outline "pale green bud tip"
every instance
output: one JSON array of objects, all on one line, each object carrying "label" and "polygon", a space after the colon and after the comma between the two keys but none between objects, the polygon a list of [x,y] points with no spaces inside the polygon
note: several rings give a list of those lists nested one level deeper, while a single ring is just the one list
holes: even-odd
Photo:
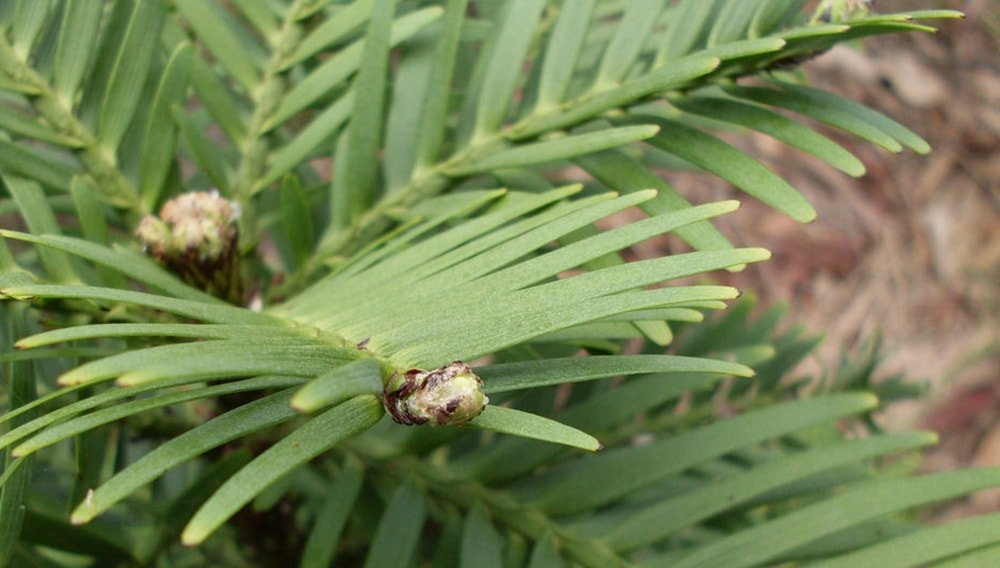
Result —
[{"label": "pale green bud tip", "polygon": [[141,221],[136,230],[136,234],[139,239],[144,245],[154,256],[159,257],[165,255],[172,246],[172,238],[170,229],[160,218],[150,215],[146,215]]},{"label": "pale green bud tip", "polygon": [[236,241],[237,229],[235,222],[239,216],[238,206],[214,192],[192,192],[180,195],[164,204],[158,217],[146,216],[137,228],[136,235],[156,258],[193,256],[202,262],[218,260],[227,254]]},{"label": "pale green bud tip", "polygon": [[873,0],[823,0],[817,7],[812,20],[813,23],[835,23],[853,19],[866,17],[872,14],[873,10]]},{"label": "pale green bud tip", "polygon": [[483,382],[469,366],[457,360],[440,368],[429,371],[414,369],[395,374],[386,384],[383,401],[387,411],[397,423],[412,425],[426,424],[435,425],[460,424],[479,416],[489,401],[482,391]]}]

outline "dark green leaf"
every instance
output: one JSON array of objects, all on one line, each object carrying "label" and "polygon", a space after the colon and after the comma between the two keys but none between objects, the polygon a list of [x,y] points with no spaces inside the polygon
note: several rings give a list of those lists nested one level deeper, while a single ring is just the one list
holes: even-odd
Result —
[{"label": "dark green leaf", "polygon": [[276,393],[234,409],[160,445],[121,471],[95,490],[93,494],[75,509],[71,517],[72,524],[82,524],[86,523],[138,489],[152,481],[169,469],[223,444],[253,432],[280,424],[294,418],[297,414],[287,405],[294,391],[290,389]]},{"label": "dark green leaf", "polygon": [[895,436],[884,436],[825,445],[757,466],[747,471],[647,507],[624,520],[607,538],[612,546],[619,550],[626,550],[653,543],[686,527],[692,526],[725,510],[736,507],[768,490],[786,485],[828,469],[890,453],[913,449],[936,442],[937,436],[925,433],[914,433]]},{"label": "dark green leaf", "polygon": [[[359,40],[324,62],[291,90],[284,98],[278,108],[264,126],[264,130],[270,130],[283,123],[318,100],[329,92],[358,69],[362,59],[364,46],[363,40]],[[443,11],[438,7],[430,7],[400,17],[393,23],[390,38],[390,46],[394,46],[409,38],[439,17]]]},{"label": "dark green leaf", "polygon": [[110,526],[73,527],[68,524],[63,516],[33,510],[29,510],[25,518],[23,531],[21,537],[22,542],[52,549],[91,557],[96,565],[116,566],[134,564],[138,562],[132,550],[134,546],[133,539]]},{"label": "dark green leaf", "polygon": [[513,0],[505,5],[504,18],[497,32],[497,37],[493,40],[498,47],[490,53],[485,73],[485,80],[478,94],[475,125],[472,135],[472,141],[497,132],[506,117],[529,45],[546,2],[542,0]]},{"label": "dark green leaf", "polygon": [[147,75],[152,64],[160,32],[165,15],[165,10],[162,2],[153,1],[136,3],[111,70],[99,113],[97,124],[97,134],[101,143],[107,150],[114,152],[118,147],[136,111]]},{"label": "dark green leaf", "polygon": [[46,447],[109,423],[150,410],[200,399],[218,397],[228,394],[284,387],[301,382],[293,378],[285,377],[258,377],[258,378],[232,382],[200,389],[192,389],[142,398],[127,402],[120,402],[111,407],[95,411],[50,427],[19,444],[12,452],[17,457],[24,457]]},{"label": "dark green leaf", "polygon": [[247,92],[253,92],[260,80],[260,51],[259,46],[250,42],[245,36],[236,30],[237,24],[221,5],[197,0],[176,0],[175,4],[201,40],[219,63]]},{"label": "dark green leaf", "polygon": [[[222,301],[215,297],[187,285],[160,267],[148,257],[127,249],[114,250],[94,242],[53,234],[38,236],[10,231],[0,231],[0,236],[38,244],[43,250],[58,254],[67,253],[89,260],[141,283],[152,287],[174,297],[207,304],[226,305]],[[59,233],[51,228],[32,230],[36,233]]]},{"label": "dark green leaf", "polygon": [[429,166],[439,157],[445,134],[445,129],[448,113],[449,96],[458,52],[460,35],[468,0],[448,0],[442,26],[444,30],[441,40],[434,54],[434,61],[428,81],[423,103],[415,158],[417,171]]},{"label": "dark green leaf", "polygon": [[[688,208],[692,206],[680,193],[642,165],[639,161],[617,150],[610,150],[574,159],[578,164],[611,189],[625,193],[630,193],[650,188],[657,189],[657,195],[655,199],[643,203],[639,206],[649,215],[659,215],[666,212]],[[697,250],[729,249],[733,247],[726,238],[708,222],[701,222],[677,229],[676,234]]]},{"label": "dark green leaf", "polygon": [[647,484],[706,460],[773,437],[793,433],[805,427],[873,409],[878,401],[870,394],[846,394],[775,405],[642,446],[621,448],[588,458],[550,472],[546,476],[548,484],[538,486],[534,491],[542,491],[538,498],[532,499],[536,505],[551,514],[565,514],[584,511],[613,501]]},{"label": "dark green leaf", "polygon": [[1000,469],[969,469],[961,471],[903,479],[886,479],[862,485],[847,492],[803,508],[714,542],[685,557],[674,565],[678,568],[727,565],[736,568],[764,563],[781,553],[813,541],[818,538],[890,513],[921,505],[958,497],[967,493],[1000,485]]},{"label": "dark green leaf", "polygon": [[194,120],[179,107],[172,107],[172,113],[179,126],[181,134],[191,152],[191,156],[203,172],[222,193],[229,194],[231,189],[232,169],[225,159],[223,153],[218,151],[200,129]]},{"label": "dark green leaf", "polygon": [[620,84],[635,64],[641,50],[664,8],[663,0],[635,0],[629,3],[603,55],[592,89],[598,91]]},{"label": "dark green leaf", "polygon": [[[48,203],[45,193],[37,183],[16,176],[4,175],[3,180],[8,190],[17,204],[23,218],[31,231],[37,234],[60,234],[60,227],[56,218]],[[80,282],[79,278],[75,272],[68,256],[62,252],[43,247],[38,251],[49,279],[54,282],[69,283]],[[8,234],[4,231],[1,235],[8,239]]]},{"label": "dark green leaf", "polygon": [[165,182],[174,159],[177,136],[177,124],[173,118],[172,108],[183,104],[186,97],[193,53],[191,46],[185,43],[178,46],[170,57],[154,98],[145,130],[146,141],[139,172],[139,189],[142,205],[148,212],[155,208],[163,191]]},{"label": "dark green leaf", "polygon": [[[288,68],[313,56],[330,46],[340,41],[359,28],[370,18],[373,11],[375,0],[357,0],[345,6],[338,10],[335,17],[328,18],[304,37],[295,50],[282,64],[282,69]],[[250,2],[254,0],[243,0]]]},{"label": "dark green leaf", "polygon": [[466,518],[464,526],[461,545],[460,562],[460,568],[503,568],[503,548],[504,543],[501,536],[492,524],[485,510],[480,506],[474,506]]},{"label": "dark green leaf", "polygon": [[596,0],[566,0],[560,9],[553,31],[546,48],[538,85],[538,92],[534,112],[538,113],[548,111],[563,102],[568,90],[575,66],[581,50],[596,2]]},{"label": "dark green leaf", "polygon": [[374,535],[364,566],[366,568],[379,568],[391,566],[408,566],[414,557],[425,520],[425,499],[423,493],[410,481],[403,483],[396,491],[384,512]]},{"label": "dark green leaf", "polygon": [[[653,145],[718,175],[753,196],[783,212],[799,222],[810,222],[816,218],[816,212],[804,197],[785,181],[759,162],[726,143],[699,130],[674,121],[657,117],[651,121],[662,127],[662,131],[648,142]],[[636,117],[635,122],[647,121],[648,117]]]},{"label": "dark green leaf", "polygon": [[72,176],[80,171],[77,166],[70,166],[61,161],[57,161],[39,151],[24,145],[11,142],[0,138],[0,167],[11,174],[16,174],[38,182],[58,190],[68,191]]},{"label": "dark green leaf", "polygon": [[555,539],[548,534],[537,540],[532,552],[530,562],[527,568],[565,568],[565,563],[557,551]]},{"label": "dark green leaf", "polygon": [[333,197],[334,203],[332,225],[339,228],[349,227],[375,200],[378,186],[379,155],[383,125],[383,111],[387,78],[391,28],[395,7],[395,0],[376,0],[371,21],[364,42],[364,48],[359,61],[359,72],[353,86],[354,95],[351,121],[347,129],[347,140],[342,152],[338,152],[338,161],[344,183]]},{"label": "dark green leaf", "polygon": [[333,481],[320,509],[305,546],[299,568],[325,568],[330,566],[335,556],[340,537],[352,511],[354,505],[361,491],[364,472],[360,463],[353,460],[348,460]]},{"label": "dark green leaf", "polygon": [[[8,452],[4,452],[4,469],[0,486],[0,566],[8,565],[22,529],[28,505],[34,471],[34,459],[13,460]],[[36,392],[33,362],[12,362],[4,365],[4,374],[7,379],[7,404],[13,409],[28,404],[36,398]],[[24,333],[26,325],[23,307],[0,302],[0,349],[4,352],[12,349],[14,341]],[[17,426],[30,421],[32,416],[28,414],[17,418],[11,425]]]},{"label": "dark green leaf", "polygon": [[313,250],[314,238],[312,223],[312,213],[305,193],[298,178],[294,176],[286,176],[282,184],[281,193],[281,205],[282,215],[285,232],[292,255],[295,267],[301,266],[309,259]]},{"label": "dark green leaf", "polygon": [[171,502],[165,515],[166,525],[171,528],[167,534],[163,535],[163,540],[171,543],[178,538],[183,525],[187,523],[201,505],[229,478],[247,464],[251,460],[252,456],[248,450],[242,449],[232,452],[216,461],[202,471],[194,481],[180,494]]},{"label": "dark green leaf", "polygon": [[269,168],[267,172],[255,186],[254,191],[259,191],[276,181],[287,172],[300,165],[313,152],[332,137],[348,119],[353,108],[354,97],[353,92],[349,92],[312,119],[309,123],[295,138],[272,153],[268,161]]},{"label": "dark green leaf", "polygon": [[22,59],[27,59],[53,5],[52,0],[17,0],[14,17],[13,36],[13,46],[15,50]]},{"label": "dark green leaf", "polygon": [[843,147],[798,122],[759,106],[719,97],[693,97],[679,100],[676,104],[682,110],[713,119],[740,125],[766,134],[811,154],[852,176],[859,177],[865,174],[865,166],[856,157]]},{"label": "dark green leaf", "polygon": [[231,477],[202,505],[183,531],[181,539],[187,546],[200,543],[259,493],[281,477],[306,462],[328,450],[340,442],[368,429],[382,417],[384,410],[380,401],[370,394],[352,399],[314,418],[272,446]]},{"label": "dark green leaf", "polygon": [[868,547],[832,560],[812,564],[818,568],[849,568],[855,566],[868,566],[889,565],[900,568],[915,568],[923,566],[938,565],[938,561],[946,558],[1000,542],[1000,514],[992,514],[950,522],[945,524],[927,528]]}]

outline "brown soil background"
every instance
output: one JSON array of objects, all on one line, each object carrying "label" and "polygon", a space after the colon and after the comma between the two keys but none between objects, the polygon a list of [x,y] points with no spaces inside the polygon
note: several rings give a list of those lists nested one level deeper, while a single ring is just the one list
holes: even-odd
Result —
[{"label": "brown soil background", "polygon": [[[947,470],[970,466],[1000,465],[1000,0],[882,0],[875,3],[878,11],[889,12],[922,8],[953,8],[967,13],[967,19],[941,22],[939,34],[915,33],[871,39],[860,46],[840,47],[805,65],[812,83],[891,115],[929,141],[934,150],[926,157],[907,151],[896,156],[862,141],[824,130],[863,160],[869,173],[855,180],[804,154],[762,136],[744,135],[731,139],[773,167],[809,198],[820,214],[817,222],[799,225],[755,200],[744,199],[744,207],[721,224],[737,243],[770,248],[776,257],[731,278],[735,284],[758,295],[766,305],[781,301],[791,304],[791,319],[827,336],[822,348],[806,366],[813,370],[835,367],[842,353],[880,333],[884,341],[882,375],[903,372],[908,378],[930,382],[930,394],[920,402],[896,404],[880,418],[889,430],[926,427],[940,432],[942,442],[929,453],[926,470]],[[737,195],[724,182],[703,176],[666,176],[698,202]],[[941,518],[1000,509],[1000,492],[978,495],[937,515]]]}]

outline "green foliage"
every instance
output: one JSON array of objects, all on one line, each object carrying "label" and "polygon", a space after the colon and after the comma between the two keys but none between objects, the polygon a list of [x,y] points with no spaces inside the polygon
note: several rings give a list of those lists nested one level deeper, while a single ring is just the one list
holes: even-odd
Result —
[{"label": "green foliage", "polygon": [[[837,44],[877,34],[932,30],[922,20],[959,17],[948,10],[881,15],[834,2],[806,15],[801,0],[470,1],[190,0],[22,0],[0,4],[0,219],[21,219],[0,232],[0,360],[3,370],[0,494],[0,565],[255,565],[298,560],[302,566],[353,565],[527,566],[705,565],[746,566],[821,560],[845,565],[967,563],[995,557],[999,540],[994,516],[924,528],[911,510],[1000,484],[995,469],[914,476],[905,459],[936,440],[930,433],[882,434],[870,416],[885,402],[917,394],[900,380],[875,383],[877,348],[858,355],[829,377],[800,377],[793,370],[818,342],[796,328],[779,333],[780,307],[753,318],[746,300],[715,317],[739,291],[710,284],[705,273],[767,260],[768,250],[733,247],[711,222],[739,208],[735,200],[694,205],[657,175],[677,164],[715,175],[800,222],[817,215],[803,196],[770,168],[716,136],[716,129],[753,129],[806,152],[853,177],[865,173],[859,160],[812,126],[825,123],[895,152],[930,150],[916,134],[876,111],[803,84],[791,68]],[[454,360],[472,364],[490,401],[478,417],[444,426],[403,426],[388,419],[382,401],[408,371],[442,369]],[[178,212],[181,193],[215,188],[240,209],[237,238],[198,248],[225,221],[196,210]],[[671,232],[693,251],[626,263],[621,250]],[[603,231],[596,224],[634,207],[646,218]],[[158,209],[173,233],[135,237]],[[156,249],[157,238],[186,243],[168,264]],[[557,184],[568,165],[587,177],[583,184]]]}]

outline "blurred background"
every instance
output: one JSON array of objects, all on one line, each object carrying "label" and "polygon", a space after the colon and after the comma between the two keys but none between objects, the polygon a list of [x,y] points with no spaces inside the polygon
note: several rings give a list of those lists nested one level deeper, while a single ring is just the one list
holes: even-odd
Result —
[{"label": "blurred background", "polygon": [[[807,363],[814,368],[834,368],[843,353],[881,334],[883,342],[882,374],[904,373],[909,379],[928,381],[931,391],[917,403],[897,404],[880,420],[889,430],[923,426],[940,432],[943,441],[931,451],[925,467],[936,470],[975,465],[1000,465],[1000,0],[875,0],[875,10],[885,12],[948,7],[966,12],[966,20],[943,21],[937,34],[915,33],[868,40],[863,45],[837,48],[805,65],[810,81],[894,117],[926,139],[934,149],[927,157],[907,151],[897,156],[861,141],[826,131],[865,162],[868,175],[854,180],[806,155],[762,136],[741,134],[729,140],[765,160],[808,196],[819,212],[819,220],[805,227],[750,199],[739,214],[725,218],[727,232],[737,243],[770,248],[776,257],[731,277],[734,283],[757,294],[767,304],[784,301],[791,305],[791,320],[827,337],[817,357]],[[667,178],[699,202],[734,196],[723,182],[704,176],[667,174]],[[938,513],[943,517],[1000,509],[1000,493],[991,493]]]}]

